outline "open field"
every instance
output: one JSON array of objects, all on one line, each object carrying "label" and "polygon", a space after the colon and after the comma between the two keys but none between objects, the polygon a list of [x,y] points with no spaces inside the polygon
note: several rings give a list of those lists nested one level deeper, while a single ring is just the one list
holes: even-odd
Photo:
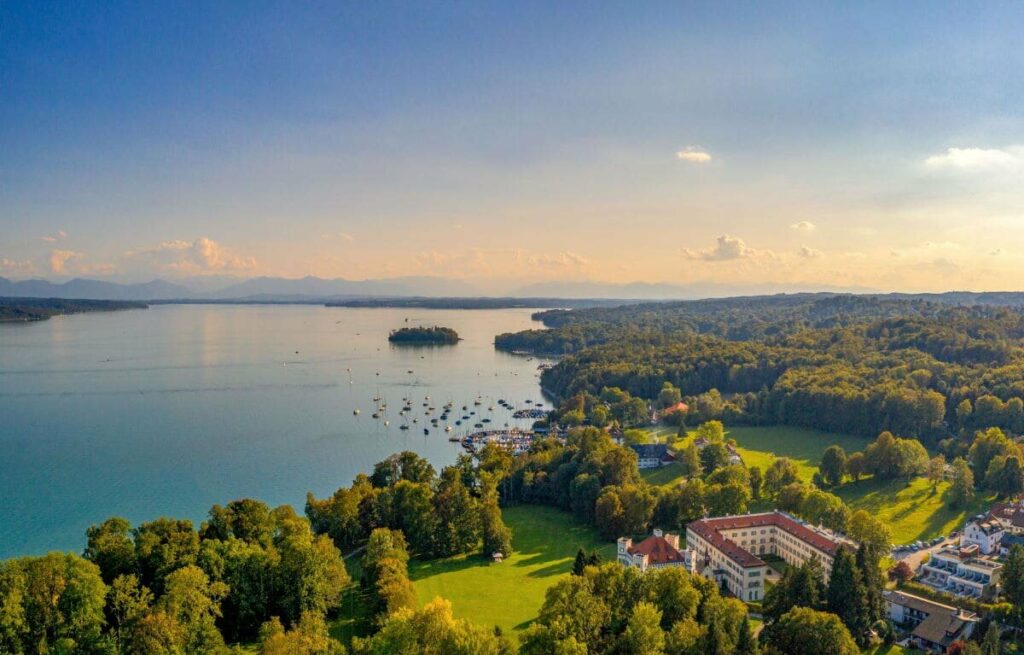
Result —
[{"label": "open field", "polygon": [[595,530],[577,521],[569,514],[553,508],[533,505],[512,507],[503,510],[503,516],[513,533],[513,555],[503,563],[495,564],[477,555],[455,557],[443,560],[410,562],[410,577],[414,583],[419,602],[423,604],[439,595],[451,601],[456,616],[487,626],[499,625],[505,633],[512,635],[524,629],[536,616],[543,603],[546,589],[570,571],[578,548],[588,551],[596,547],[606,561],[614,559],[615,544],[601,541]]},{"label": "open field", "polygon": [[747,466],[758,466],[764,471],[777,456],[787,456],[796,462],[802,478],[809,481],[818,467],[822,454],[830,445],[839,445],[848,453],[861,450],[871,441],[866,438],[785,426],[769,426],[765,427],[735,427],[727,429],[726,436],[736,440],[737,449]]},{"label": "open field", "polygon": [[930,482],[922,477],[908,482],[900,480],[879,481],[869,478],[854,482],[847,482],[834,490],[851,508],[866,510],[890,526],[895,543],[900,544],[947,534],[962,527],[966,518],[983,511],[994,501],[994,496],[980,492],[972,504],[962,509],[953,509],[947,506],[943,499],[949,485],[945,481],[933,490]]}]

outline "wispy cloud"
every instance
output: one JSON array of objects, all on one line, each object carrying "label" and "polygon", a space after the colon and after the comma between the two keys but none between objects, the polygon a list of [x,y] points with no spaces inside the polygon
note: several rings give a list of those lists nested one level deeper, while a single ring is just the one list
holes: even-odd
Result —
[{"label": "wispy cloud", "polygon": [[322,240],[336,239],[340,239],[345,241],[350,242],[354,241],[354,237],[350,233],[344,232],[339,232],[335,233],[325,233],[320,235]]},{"label": "wispy cloud", "polygon": [[997,148],[979,148],[975,147],[961,148],[953,147],[949,148],[943,153],[930,156],[924,160],[925,167],[936,170],[981,171],[1024,169],[1024,146],[1012,145],[1001,149]]},{"label": "wispy cloud", "polygon": [[676,155],[679,160],[700,164],[703,164],[712,161],[712,155],[700,146],[692,145],[682,150],[678,151]]},{"label": "wispy cloud", "polygon": [[812,231],[816,229],[816,225],[808,220],[803,220],[796,223],[790,225],[790,228],[800,231]]},{"label": "wispy cloud", "polygon": [[67,233],[63,230],[57,230],[56,232],[42,236],[41,240],[48,243],[54,243],[58,241],[62,240],[67,237]]},{"label": "wispy cloud", "polygon": [[823,255],[822,251],[809,247],[804,245],[799,249],[798,254],[801,258],[814,259],[822,257]]}]

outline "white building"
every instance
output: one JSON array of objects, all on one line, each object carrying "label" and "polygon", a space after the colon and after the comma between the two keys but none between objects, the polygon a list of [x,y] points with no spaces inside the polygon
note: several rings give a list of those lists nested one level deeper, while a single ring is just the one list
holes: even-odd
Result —
[{"label": "white building", "polygon": [[983,555],[989,555],[998,552],[1000,542],[1006,532],[1006,528],[1000,521],[979,515],[967,523],[960,538],[961,547],[977,545]]},{"label": "white building", "polygon": [[676,457],[669,452],[667,445],[663,444],[634,444],[629,447],[637,454],[638,462],[638,468],[643,469],[656,468],[670,464],[676,461]]},{"label": "white building", "polygon": [[776,511],[767,513],[708,518],[692,522],[687,527],[687,546],[696,552],[698,566],[702,575],[726,586],[737,598],[750,601],[762,600],[764,593],[764,582],[769,567],[758,555],[774,555],[782,558],[789,564],[797,566],[815,556],[821,561],[823,573],[827,582],[835,555],[841,547],[855,548],[853,542],[825,530],[815,528],[784,512]]},{"label": "white building", "polygon": [[921,566],[919,576],[921,582],[938,590],[960,596],[975,598],[990,598],[995,595],[999,582],[1002,564],[991,559],[980,556],[980,548],[976,543],[962,548],[944,548],[932,554],[930,559]]},{"label": "white building", "polygon": [[695,572],[695,553],[691,550],[680,548],[680,536],[675,534],[664,533],[659,529],[654,529],[652,535],[638,544],[634,544],[631,538],[619,538],[617,542],[617,560],[625,566],[631,566],[645,571],[651,568],[660,568],[682,566],[689,572]]}]

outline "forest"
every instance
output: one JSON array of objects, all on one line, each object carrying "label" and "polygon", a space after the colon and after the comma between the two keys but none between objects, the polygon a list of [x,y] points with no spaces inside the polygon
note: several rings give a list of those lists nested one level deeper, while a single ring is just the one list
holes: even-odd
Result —
[{"label": "forest", "polygon": [[61,299],[57,298],[0,298],[0,322],[21,322],[45,320],[56,315],[103,311],[113,311],[129,309],[147,309],[146,303],[121,301]]},{"label": "forest", "polygon": [[984,304],[964,306],[920,298],[800,295],[541,312],[537,315],[550,329],[499,335],[494,342],[497,348],[562,355],[560,361],[542,374],[542,386],[562,402],[578,394],[598,395],[606,388],[615,388],[654,404],[666,382],[679,390],[692,415],[680,417],[693,423],[719,417],[734,425],[791,425],[872,437],[885,430],[935,443],[946,437],[995,426],[1018,435],[1024,428],[1024,317],[1018,307]]},{"label": "forest", "polygon": [[404,344],[456,344],[460,339],[457,332],[450,328],[437,326],[429,327],[405,327],[392,331],[389,335],[388,340],[393,343]]}]

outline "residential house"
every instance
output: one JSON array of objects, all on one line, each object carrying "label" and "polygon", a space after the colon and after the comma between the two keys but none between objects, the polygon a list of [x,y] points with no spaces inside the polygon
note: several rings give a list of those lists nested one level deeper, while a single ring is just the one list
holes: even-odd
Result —
[{"label": "residential house", "polygon": [[967,522],[960,538],[960,545],[964,547],[976,544],[983,555],[989,555],[998,552],[999,544],[1006,531],[1004,524],[999,520],[988,518],[980,515]]},{"label": "residential house", "polygon": [[910,631],[910,643],[918,648],[928,651],[944,653],[954,641],[966,639],[971,635],[979,617],[973,613],[900,591],[883,591],[889,616],[894,624]]},{"label": "residential house", "polygon": [[643,469],[656,468],[670,464],[676,461],[675,456],[668,450],[668,446],[664,444],[634,444],[629,447],[637,454],[638,462],[638,468]]}]

